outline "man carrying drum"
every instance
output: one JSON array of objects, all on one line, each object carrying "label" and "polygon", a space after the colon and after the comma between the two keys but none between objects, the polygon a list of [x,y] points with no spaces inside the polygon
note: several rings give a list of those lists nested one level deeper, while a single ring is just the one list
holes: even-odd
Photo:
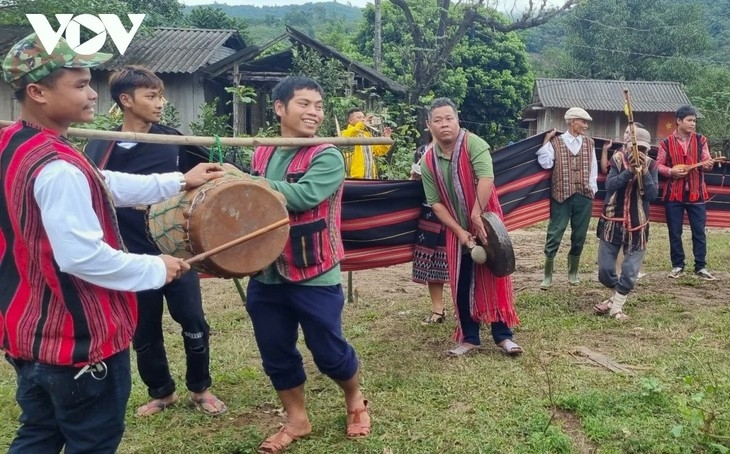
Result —
[{"label": "man carrying drum", "polygon": [[[368,405],[360,390],[358,357],[342,333],[341,317],[344,303],[339,262],[344,258],[344,251],[340,233],[340,208],[345,173],[342,153],[330,144],[312,146],[259,147],[254,152],[251,165],[253,173],[262,177],[272,188],[285,196],[290,222],[290,237],[281,255],[273,264],[249,280],[246,308],[250,316],[264,368],[286,411],[286,421],[282,428],[259,446],[258,453],[280,453],[293,442],[309,434],[312,429],[305,406],[304,385],[306,378],[301,356],[296,346],[300,325],[307,345],[319,370],[335,381],[344,392],[346,408],[346,436],[351,439],[369,436],[371,426]],[[323,90],[317,82],[309,78],[294,76],[280,81],[272,91],[275,112],[280,118],[281,138],[313,138],[323,119]]]}]

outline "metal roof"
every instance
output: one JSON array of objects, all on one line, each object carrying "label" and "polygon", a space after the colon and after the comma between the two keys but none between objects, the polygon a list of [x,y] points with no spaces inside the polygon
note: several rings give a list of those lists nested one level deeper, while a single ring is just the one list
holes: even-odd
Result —
[{"label": "metal roof", "polygon": [[602,111],[624,111],[624,88],[629,90],[633,112],[675,112],[679,107],[692,104],[678,82],[650,81],[633,81],[578,79],[552,79],[538,78],[536,82],[536,87],[532,104],[548,108],[561,108],[580,107],[587,110]]},{"label": "metal roof", "polygon": [[160,27],[151,29],[149,34],[138,34],[123,55],[114,58],[99,68],[105,70],[114,70],[130,64],[136,64],[143,65],[154,72],[159,73],[194,73],[200,69],[227,57],[246,46],[237,30],[215,29],[189,29]]}]

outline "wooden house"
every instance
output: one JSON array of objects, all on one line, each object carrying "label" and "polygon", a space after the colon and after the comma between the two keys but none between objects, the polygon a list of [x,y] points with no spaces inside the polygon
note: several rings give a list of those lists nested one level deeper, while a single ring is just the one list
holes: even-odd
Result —
[{"label": "wooden house", "polygon": [[675,128],[674,114],[679,107],[691,104],[679,83],[656,81],[637,81],[558,79],[540,78],[536,80],[532,102],[523,111],[522,120],[530,136],[554,128],[565,131],[564,113],[571,107],[582,107],[593,117],[588,135],[622,141],[623,133],[628,123],[624,108],[624,89],[628,89],[635,121],[642,123],[651,134],[654,143],[670,134]]}]

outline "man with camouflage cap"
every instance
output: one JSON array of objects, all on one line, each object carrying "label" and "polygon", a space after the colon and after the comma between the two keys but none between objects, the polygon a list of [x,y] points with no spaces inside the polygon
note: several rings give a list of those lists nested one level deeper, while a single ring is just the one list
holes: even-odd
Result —
[{"label": "man with camouflage cap", "polygon": [[110,59],[111,54],[77,55],[62,38],[57,47],[48,53],[34,33],[15,45],[2,62],[3,79],[12,87],[21,106],[20,120],[0,131],[0,180],[5,188],[0,199],[0,336],[6,357],[16,370],[21,424],[8,452],[13,453],[55,453],[65,448],[66,453],[92,452],[115,453],[124,432],[124,417],[131,386],[129,346],[136,322],[136,300],[133,291],[157,288],[181,276],[190,266],[175,257],[126,254],[118,230],[112,207],[154,203],[222,175],[222,169],[216,164],[201,165],[184,175],[179,173],[142,176],[100,171],[71,146],[65,136],[71,123],[93,121],[96,93],[90,88],[90,68]]},{"label": "man with camouflage cap", "polygon": [[591,215],[593,198],[597,190],[597,179],[598,167],[593,140],[585,135],[591,117],[584,109],[577,107],[569,108],[564,117],[569,129],[558,137],[555,129],[546,134],[543,145],[537,152],[538,163],[545,169],[553,169],[551,182],[550,216],[544,253],[546,257],[544,271],[544,278],[540,285],[540,289],[547,290],[552,286],[553,263],[569,221],[571,226],[571,246],[568,256],[568,278],[571,285],[579,284],[578,271],[580,258],[586,237]]}]

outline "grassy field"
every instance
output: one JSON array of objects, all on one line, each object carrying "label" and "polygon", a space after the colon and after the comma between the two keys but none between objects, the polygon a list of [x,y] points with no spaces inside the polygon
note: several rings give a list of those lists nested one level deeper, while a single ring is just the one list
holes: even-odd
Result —
[{"label": "grassy field", "polygon": [[[485,331],[483,352],[465,358],[449,359],[443,353],[452,346],[453,315],[443,325],[424,326],[419,322],[428,311],[427,289],[410,282],[410,265],[354,273],[358,299],[344,310],[345,333],[360,354],[365,394],[372,404],[373,432],[369,438],[355,442],[344,439],[345,407],[337,386],[317,372],[306,352],[308,406],[313,427],[311,436],[294,444],[287,452],[299,453],[725,453],[730,445],[730,311],[726,288],[730,278],[730,230],[709,230],[709,266],[721,279],[712,283],[688,277],[676,280],[665,277],[669,267],[665,225],[654,225],[644,269],[648,273],[624,307],[631,319],[623,324],[591,314],[591,306],[611,295],[595,279],[595,237],[590,237],[581,267],[581,285],[568,287],[562,247],[553,290],[539,291],[544,228],[535,228],[513,233],[519,267],[514,276],[518,311],[522,321],[515,336],[528,352],[520,359],[509,359],[500,354]],[[279,405],[260,364],[249,321],[231,281],[207,279],[204,283],[204,298],[212,333],[211,343],[214,392],[228,403],[230,412],[213,420],[181,404],[145,420],[134,416],[134,409],[146,401],[146,391],[136,374],[128,410],[127,427],[120,453],[249,453],[283,421]],[[0,448],[7,448],[17,426],[18,408],[14,401],[14,374],[8,365],[0,367]],[[176,380],[184,386],[182,343],[178,327],[166,318],[168,349]],[[585,356],[589,353],[603,354],[625,370],[616,373]]]}]

